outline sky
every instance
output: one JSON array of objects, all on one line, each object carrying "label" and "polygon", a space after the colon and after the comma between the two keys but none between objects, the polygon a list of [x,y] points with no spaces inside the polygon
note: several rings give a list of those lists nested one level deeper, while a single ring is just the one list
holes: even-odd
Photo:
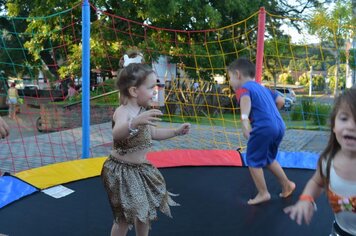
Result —
[{"label": "sky", "polygon": [[[285,24],[286,25],[282,25],[281,29],[287,34],[290,35],[293,43],[319,43],[320,41],[317,36],[312,35],[308,34],[307,29],[305,28],[301,31],[304,31],[302,33],[298,33],[298,32],[296,29]],[[332,9],[333,9],[334,3],[330,3],[328,7],[329,11]],[[292,5],[296,4],[295,1],[296,0],[288,0],[289,4]],[[306,11],[305,15],[306,14],[311,13],[310,11]]]},{"label": "sky", "polygon": [[286,25],[283,25],[281,28],[285,33],[291,36],[292,43],[319,43],[320,41],[317,36],[312,35],[308,34],[306,28],[303,33],[298,33],[298,31],[294,28],[290,27]]}]

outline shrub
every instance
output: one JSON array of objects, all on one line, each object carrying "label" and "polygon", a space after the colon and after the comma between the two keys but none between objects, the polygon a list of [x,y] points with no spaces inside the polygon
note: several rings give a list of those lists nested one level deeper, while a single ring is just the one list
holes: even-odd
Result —
[{"label": "shrub", "polygon": [[321,126],[324,125],[326,125],[332,109],[331,105],[325,104],[315,104],[314,107],[314,113],[312,118],[313,122],[313,124]]},{"label": "shrub", "polygon": [[313,98],[309,97],[302,97],[301,100],[301,106],[302,112],[304,115],[304,119],[308,119],[312,116],[310,115],[313,114],[315,109],[314,110],[313,103]]},{"label": "shrub", "polygon": [[303,117],[302,107],[301,105],[297,105],[293,107],[291,113],[291,118],[294,122],[295,121],[303,120],[304,116]]}]

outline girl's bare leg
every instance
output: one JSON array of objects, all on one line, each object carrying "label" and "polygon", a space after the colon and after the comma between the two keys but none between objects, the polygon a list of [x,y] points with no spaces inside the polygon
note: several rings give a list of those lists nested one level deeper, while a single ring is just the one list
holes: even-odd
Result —
[{"label": "girl's bare leg", "polygon": [[119,222],[119,224],[118,224],[115,222],[114,221],[111,231],[111,236],[126,236],[126,235],[128,231],[128,224],[125,222]]},{"label": "girl's bare leg", "polygon": [[14,111],[14,107],[13,104],[10,104],[9,107],[9,118],[12,119],[14,118],[14,113],[13,115]]},{"label": "girl's bare leg", "polygon": [[137,219],[135,221],[135,226],[136,236],[148,236],[149,230],[150,227],[149,222],[144,223]]}]

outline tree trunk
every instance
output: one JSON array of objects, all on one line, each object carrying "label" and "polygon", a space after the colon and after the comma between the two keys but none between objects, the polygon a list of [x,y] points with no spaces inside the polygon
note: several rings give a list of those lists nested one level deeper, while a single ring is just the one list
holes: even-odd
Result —
[{"label": "tree trunk", "polygon": [[339,58],[340,52],[339,54],[339,49],[337,49],[336,60],[336,67],[335,76],[335,80],[334,95],[335,97],[338,96],[339,89],[338,88],[339,78],[340,62],[339,60],[340,56]]}]

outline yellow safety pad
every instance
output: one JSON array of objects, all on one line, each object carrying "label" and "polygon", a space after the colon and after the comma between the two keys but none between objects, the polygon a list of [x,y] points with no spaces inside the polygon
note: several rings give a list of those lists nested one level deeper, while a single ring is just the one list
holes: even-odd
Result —
[{"label": "yellow safety pad", "polygon": [[15,175],[15,176],[32,185],[40,189],[44,189],[58,185],[74,181],[92,177],[100,175],[102,168],[103,164],[107,157],[99,157],[93,158],[83,159],[65,162],[53,164],[20,172]]}]

